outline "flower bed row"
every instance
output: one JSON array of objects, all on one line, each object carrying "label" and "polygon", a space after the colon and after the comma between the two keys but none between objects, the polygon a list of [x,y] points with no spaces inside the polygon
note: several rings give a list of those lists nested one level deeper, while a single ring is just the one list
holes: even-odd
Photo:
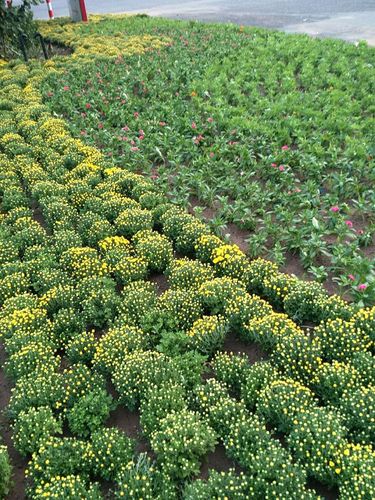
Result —
[{"label": "flower bed row", "polygon": [[[339,487],[342,499],[374,498],[374,361],[375,309],[357,309],[336,296],[328,296],[322,287],[279,272],[274,264],[261,259],[249,261],[236,245],[227,244],[211,233],[207,226],[176,206],[148,179],[107,163],[99,151],[70,136],[64,121],[51,117],[36,91],[42,75],[39,68],[16,64],[1,70],[0,113],[0,189],[2,214],[0,224],[0,338],[7,354],[6,371],[15,384],[7,411],[12,423],[15,449],[28,458],[29,497],[101,498],[100,481],[111,481],[114,498],[169,498],[319,498],[306,484],[311,477],[327,485]],[[118,404],[140,412],[142,429],[156,458],[136,452],[135,441],[119,430],[104,425],[111,412]],[[243,471],[211,472],[208,481],[195,480],[202,460],[219,441]],[[246,342],[257,342],[271,358],[251,366],[245,356],[220,353],[228,332],[234,332]],[[160,296],[148,277],[154,273],[165,273],[169,288]],[[285,449],[275,437],[276,430],[286,436]],[[215,377],[202,382],[208,363]],[[307,321],[320,326],[309,332],[302,328]],[[107,391],[108,378],[116,389],[113,397]]]}]

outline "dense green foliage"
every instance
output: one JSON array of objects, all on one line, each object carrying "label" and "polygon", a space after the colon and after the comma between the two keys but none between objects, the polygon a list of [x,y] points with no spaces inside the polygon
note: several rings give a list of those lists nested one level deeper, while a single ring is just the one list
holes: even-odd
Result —
[{"label": "dense green foliage", "polygon": [[[280,265],[289,262],[291,254],[297,254],[304,270],[322,282],[333,278],[337,285],[349,289],[356,300],[371,303],[374,298],[374,171],[375,51],[361,42],[357,47],[340,41],[319,40],[256,29],[175,22],[138,17],[106,20],[97,25],[80,26],[80,36],[109,35],[121,31],[128,35],[141,34],[163,35],[171,39],[167,49],[124,58],[118,57],[113,65],[97,58],[82,70],[80,66],[71,67],[69,74],[52,76],[44,87],[44,94],[54,111],[69,119],[71,130],[113,157],[115,162],[149,175],[169,191],[180,204],[192,203],[197,215],[210,206],[213,227],[225,234],[227,224],[233,222],[245,231],[250,257],[267,256]],[[50,37],[64,40],[63,34],[50,31]]]},{"label": "dense green foliage", "polygon": [[35,43],[36,25],[33,21],[33,17],[31,9],[31,5],[36,5],[42,2],[42,0],[24,0],[16,5],[10,5],[4,0],[0,0],[0,56],[13,58],[21,55],[20,46],[20,36],[23,36],[23,40],[26,47],[29,48]]}]

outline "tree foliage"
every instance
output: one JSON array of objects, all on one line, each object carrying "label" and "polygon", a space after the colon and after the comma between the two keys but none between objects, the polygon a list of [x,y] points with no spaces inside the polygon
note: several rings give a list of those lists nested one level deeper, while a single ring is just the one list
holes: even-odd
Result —
[{"label": "tree foliage", "polygon": [[16,57],[20,55],[19,44],[20,35],[23,35],[25,46],[30,47],[33,43],[36,31],[35,24],[33,20],[33,14],[31,8],[32,5],[36,5],[42,2],[42,0],[22,0],[21,4],[16,6],[10,5],[9,6],[5,0],[0,0],[0,55],[5,58]]}]

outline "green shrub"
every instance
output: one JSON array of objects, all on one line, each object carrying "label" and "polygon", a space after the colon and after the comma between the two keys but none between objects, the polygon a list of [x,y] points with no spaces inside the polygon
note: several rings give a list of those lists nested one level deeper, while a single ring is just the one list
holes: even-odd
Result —
[{"label": "green shrub", "polygon": [[6,447],[0,444],[0,499],[6,498],[10,490],[11,481],[12,469],[8,452]]},{"label": "green shrub", "polygon": [[167,270],[168,280],[171,288],[187,289],[192,288],[197,289],[201,285],[208,280],[213,279],[214,276],[212,268],[208,264],[204,264],[198,261],[185,258],[179,259],[172,260]]},{"label": "green shrub", "polygon": [[151,446],[153,450],[157,455],[157,459],[166,473],[177,479],[184,479],[199,472],[200,460],[206,453],[214,449],[216,442],[216,436],[213,430],[202,421],[196,413],[188,410],[183,410],[178,412],[172,412],[162,419],[160,421],[158,429],[151,434]]},{"label": "green shrub", "polygon": [[267,423],[271,425],[279,431],[287,434],[293,427],[294,420],[298,417],[299,413],[311,408],[317,404],[316,398],[311,390],[299,383],[289,379],[283,380],[276,380],[272,382],[260,391],[257,406],[257,413],[261,415]]},{"label": "green shrub", "polygon": [[340,401],[340,412],[342,413],[345,425],[349,430],[354,440],[358,442],[367,443],[375,443],[375,421],[374,417],[375,411],[375,386],[365,387],[362,386],[357,389],[345,391]]},{"label": "green shrub", "polygon": [[336,360],[345,362],[353,357],[357,352],[370,350],[373,345],[373,343],[368,335],[359,328],[355,326],[355,323],[341,320],[342,319],[336,319],[334,320],[329,320],[315,329],[316,336],[320,341],[322,348],[324,357],[328,360]]},{"label": "green shrub", "polygon": [[84,438],[90,436],[93,432],[97,431],[108,418],[111,412],[115,407],[112,396],[104,389],[100,387],[85,394],[68,410],[66,416],[70,429],[73,434]]},{"label": "green shrub", "polygon": [[149,387],[153,385],[157,385],[176,376],[176,371],[167,356],[155,351],[134,351],[133,353],[127,354],[122,358],[122,362],[116,365],[112,377],[114,385],[119,394],[119,401],[131,410],[135,409]]},{"label": "green shrub", "polygon": [[14,445],[18,452],[24,456],[37,452],[41,445],[52,436],[56,434],[62,434],[62,422],[54,416],[54,415],[50,407],[41,407],[37,408],[30,408],[29,410],[20,412],[13,426],[13,437]]},{"label": "green shrub", "polygon": [[192,349],[194,349],[205,355],[211,355],[223,346],[227,329],[227,325],[225,319],[220,316],[204,316],[193,323],[192,327],[188,330],[186,334],[189,340],[188,345]]},{"label": "green shrub", "polygon": [[280,374],[274,365],[268,361],[257,362],[252,365],[246,373],[246,376],[244,381],[240,388],[241,396],[249,410],[253,410],[258,402],[261,391],[274,381],[280,378]]},{"label": "green shrub", "polygon": [[187,408],[187,404],[185,400],[186,395],[184,388],[180,385],[169,381],[167,382],[163,382],[157,386],[152,386],[148,388],[144,398],[142,399],[140,407],[141,417],[141,424],[143,432],[147,435],[150,435],[158,429],[161,420],[173,411],[174,412],[178,412]]},{"label": "green shrub", "polygon": [[251,486],[251,478],[249,478],[242,472],[237,475],[233,469],[231,469],[225,472],[219,472],[213,469],[210,472],[208,480],[204,481],[200,479],[193,481],[186,486],[183,492],[183,500],[209,500],[219,498],[229,498],[235,500],[245,500],[252,498],[251,493],[253,493]]},{"label": "green shrub", "polygon": [[134,499],[152,500],[156,499],[161,500],[177,500],[177,490],[175,482],[168,476],[152,464],[150,459],[146,453],[142,453],[135,459],[123,465],[116,477],[116,489],[114,493],[115,498],[127,498],[130,494]]},{"label": "green shrub", "polygon": [[102,428],[91,435],[93,455],[94,455],[92,468],[95,475],[109,481],[114,479],[121,469],[123,465],[131,461],[133,457],[135,449],[135,444],[133,440],[128,437],[118,429],[114,428]]},{"label": "green shrub", "polygon": [[128,238],[132,237],[138,232],[144,230],[151,230],[153,226],[153,222],[152,213],[148,210],[135,208],[122,211],[116,219],[115,221],[115,225],[119,233],[120,234]]},{"label": "green shrub", "polygon": [[51,437],[41,445],[37,453],[33,455],[27,470],[26,475],[33,483],[35,488],[46,483],[46,481],[51,481],[52,477],[59,476],[82,475],[82,477],[87,477],[92,469],[93,451],[91,443],[69,437],[61,438]]},{"label": "green shrub", "polygon": [[248,371],[252,368],[246,354],[239,354],[220,352],[216,354],[211,363],[211,367],[215,375],[218,380],[225,383],[231,389],[232,393],[238,393],[248,377]]},{"label": "green shrub", "polygon": [[120,302],[118,308],[118,314],[115,320],[116,324],[121,325],[123,324],[131,326],[140,326],[144,317],[155,307],[157,299],[156,287],[153,283],[142,281],[134,281],[125,286],[120,295]]},{"label": "green shrub", "polygon": [[253,416],[240,420],[232,427],[231,432],[224,442],[229,455],[236,460],[245,468],[252,479],[252,484],[255,491],[255,498],[289,498],[297,500],[303,498],[308,498],[309,492],[305,490],[306,474],[303,468],[293,463],[292,458],[279,442],[273,439],[263,423]]},{"label": "green shrub", "polygon": [[149,336],[137,327],[122,325],[121,326],[112,328],[102,336],[97,345],[93,362],[94,367],[104,372],[111,373],[122,363],[125,356],[135,351],[139,351],[146,350],[149,344]]},{"label": "green shrub", "polygon": [[150,230],[144,230],[135,234],[133,238],[134,247],[138,256],[146,260],[148,268],[151,272],[163,272],[170,263],[173,257],[173,246],[169,239],[165,236]]},{"label": "green shrub", "polygon": [[229,304],[233,303],[240,298],[247,296],[245,285],[237,280],[227,277],[223,277],[206,281],[199,286],[198,293],[201,301],[205,309],[211,314],[224,314]]},{"label": "green shrub", "polygon": [[330,485],[338,484],[340,470],[337,474],[329,464],[334,463],[336,451],[345,444],[346,429],[337,414],[325,408],[311,408],[301,412],[297,418],[293,421],[293,428],[287,439],[288,444],[297,462],[306,468],[311,476],[324,483]]},{"label": "green shrub", "polygon": [[79,498],[90,500],[101,500],[103,497],[100,491],[99,485],[95,483],[90,483],[78,475],[73,475],[63,476],[57,475],[59,476],[52,476],[50,480],[38,486],[32,496],[33,499],[40,500],[47,497],[56,498],[60,498],[66,500],[76,500]]}]

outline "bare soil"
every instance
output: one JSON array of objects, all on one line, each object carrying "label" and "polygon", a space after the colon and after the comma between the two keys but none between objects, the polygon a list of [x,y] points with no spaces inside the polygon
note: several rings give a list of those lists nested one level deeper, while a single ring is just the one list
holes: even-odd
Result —
[{"label": "bare soil", "polygon": [[160,295],[166,291],[169,287],[168,281],[166,276],[163,274],[154,274],[150,276],[149,281],[156,284],[157,288],[157,294]]},{"label": "bare soil", "polygon": [[222,444],[218,444],[213,452],[210,452],[204,459],[201,465],[199,477],[201,479],[208,479],[210,470],[214,469],[220,472],[226,472],[230,469],[234,469],[238,472],[242,469],[232,460],[226,455],[225,449]]},{"label": "bare soil", "polygon": [[230,333],[225,340],[224,345],[222,351],[226,352],[230,352],[236,354],[246,354],[249,360],[250,364],[254,364],[255,362],[263,360],[267,358],[267,354],[257,345],[254,343],[249,344],[239,339],[234,333]]}]

